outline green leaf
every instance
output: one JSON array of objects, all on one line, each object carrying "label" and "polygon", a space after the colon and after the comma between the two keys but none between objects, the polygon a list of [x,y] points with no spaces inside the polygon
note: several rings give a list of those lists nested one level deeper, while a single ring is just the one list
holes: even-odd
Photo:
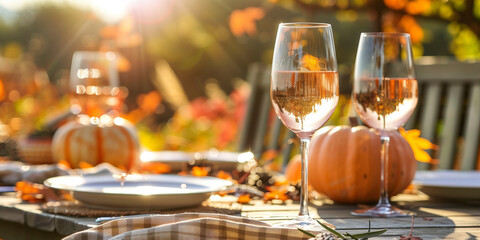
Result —
[{"label": "green leaf", "polygon": [[364,233],[356,234],[352,235],[353,237],[361,239],[366,238],[370,238],[379,236],[387,231],[387,229],[380,229],[382,230],[368,232]]},{"label": "green leaf", "polygon": [[353,235],[352,235],[347,232],[346,232],[345,236],[346,235],[355,240],[358,240],[358,238],[357,238]]},{"label": "green leaf", "polygon": [[298,230],[307,235],[310,237],[317,237],[315,235],[309,232],[299,228],[297,228]]},{"label": "green leaf", "polygon": [[347,239],[344,235],[338,232],[324,224],[323,224],[318,220],[316,220],[318,223],[328,231],[332,233],[338,237],[342,239]]}]

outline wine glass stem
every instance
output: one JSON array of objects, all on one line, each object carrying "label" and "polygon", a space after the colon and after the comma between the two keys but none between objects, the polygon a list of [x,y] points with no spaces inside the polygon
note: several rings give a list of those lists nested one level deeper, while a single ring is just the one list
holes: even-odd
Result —
[{"label": "wine glass stem", "polygon": [[310,138],[300,138],[301,164],[301,187],[300,206],[299,217],[306,216],[304,217],[309,217],[308,204],[308,154],[310,142]]},{"label": "wine glass stem", "polygon": [[391,206],[389,202],[388,195],[388,168],[389,164],[388,163],[389,161],[388,150],[390,139],[387,132],[382,130],[381,135],[381,183],[380,198],[378,203],[377,206],[385,207],[389,207]]}]

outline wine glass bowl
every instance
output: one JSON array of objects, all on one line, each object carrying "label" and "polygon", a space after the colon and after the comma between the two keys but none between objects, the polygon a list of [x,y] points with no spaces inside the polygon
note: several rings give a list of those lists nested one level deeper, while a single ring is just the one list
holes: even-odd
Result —
[{"label": "wine glass bowl", "polygon": [[112,52],[100,52],[78,51],[73,54],[70,75],[70,94],[72,97],[72,112],[85,114],[92,118],[97,118],[114,109],[119,105],[119,100],[117,97],[120,93],[117,67],[116,62],[116,55]]},{"label": "wine glass bowl", "polygon": [[279,25],[275,43],[270,90],[272,104],[277,115],[286,127],[292,131],[300,138],[301,162],[301,187],[300,210],[297,218],[277,225],[284,227],[301,227],[307,229],[321,226],[310,217],[308,210],[308,170],[308,149],[311,136],[327,121],[334,111],[339,98],[339,84],[333,36],[331,25],[323,23],[283,23]]},{"label": "wine glass bowl", "polygon": [[363,79],[356,82],[356,87],[354,101],[355,108],[358,114],[364,123],[370,127],[381,130],[390,131],[396,130],[406,122],[415,109],[418,99],[417,82],[415,79],[393,78],[385,78],[381,80]]},{"label": "wine glass bowl", "polygon": [[[338,101],[338,73],[334,71],[277,71],[272,78],[276,80],[276,84],[272,84],[271,95],[274,108],[277,114],[285,126],[286,126],[300,137],[309,137],[327,121],[334,111]],[[292,79],[296,80],[292,83]]]},{"label": "wine glass bowl", "polygon": [[395,217],[412,215],[413,213],[395,208],[389,203],[388,194],[388,160],[389,132],[396,130],[406,122],[415,109],[418,99],[418,87],[414,72],[410,35],[402,33],[361,33],[356,59],[354,75],[354,97],[353,102],[359,117],[366,125],[379,131],[381,143],[381,157],[380,162],[381,168],[381,186],[379,203],[373,208],[353,211],[352,215],[380,217]]}]

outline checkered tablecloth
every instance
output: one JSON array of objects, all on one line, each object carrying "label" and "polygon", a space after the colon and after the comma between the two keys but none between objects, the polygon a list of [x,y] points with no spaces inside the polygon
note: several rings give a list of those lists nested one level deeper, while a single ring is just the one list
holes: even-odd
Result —
[{"label": "checkered tablecloth", "polygon": [[182,213],[171,215],[156,215],[124,218],[110,221],[93,228],[73,234],[63,239],[66,240],[83,240],[116,239],[130,240],[137,239],[176,239],[180,240],[185,239],[191,240],[198,239],[253,239],[278,240],[285,239],[292,240],[309,239],[306,235],[295,229],[276,228],[262,222],[245,218],[220,214],[204,213]]}]

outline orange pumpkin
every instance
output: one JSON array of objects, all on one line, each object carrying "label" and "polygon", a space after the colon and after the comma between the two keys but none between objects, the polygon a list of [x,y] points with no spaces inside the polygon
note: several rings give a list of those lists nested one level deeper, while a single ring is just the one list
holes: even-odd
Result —
[{"label": "orange pumpkin", "polygon": [[[319,192],[324,194],[336,202],[349,203],[365,203],[378,201],[380,194],[380,153],[381,145],[379,135],[372,129],[361,126],[352,127],[348,126],[329,126],[321,129],[314,134],[312,138],[309,155],[309,181],[312,187]],[[412,149],[406,140],[397,132],[390,133],[388,173],[388,188],[389,196],[394,196],[407,188],[414,177],[416,170],[416,162]]]},{"label": "orange pumpkin", "polygon": [[69,163],[72,168],[78,168],[82,161],[94,166],[103,162],[111,163],[114,166],[129,169],[135,165],[138,158],[139,142],[134,127],[126,121],[121,124],[114,124],[106,126],[88,124],[84,124],[77,122],[70,122],[59,128],[54,135],[52,142],[53,157],[56,162],[63,160]]}]

